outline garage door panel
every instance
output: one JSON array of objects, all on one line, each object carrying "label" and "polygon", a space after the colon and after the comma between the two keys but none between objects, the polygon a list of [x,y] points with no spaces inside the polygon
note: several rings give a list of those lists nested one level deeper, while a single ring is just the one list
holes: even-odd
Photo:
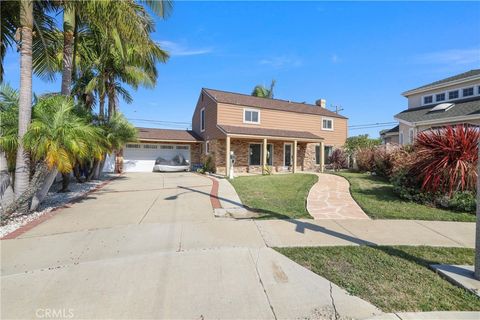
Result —
[{"label": "garage door panel", "polygon": [[172,160],[177,154],[183,156],[186,160],[190,161],[190,145],[173,145],[151,144],[145,144],[139,143],[137,144],[127,144],[124,150],[123,163],[125,172],[152,172],[157,158],[161,157],[167,160]]}]

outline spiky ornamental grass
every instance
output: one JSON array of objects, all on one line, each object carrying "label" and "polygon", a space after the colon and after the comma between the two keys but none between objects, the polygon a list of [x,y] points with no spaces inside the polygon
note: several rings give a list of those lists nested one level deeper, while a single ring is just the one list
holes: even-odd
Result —
[{"label": "spiky ornamental grass", "polygon": [[417,175],[422,183],[422,189],[431,192],[440,192],[451,195],[455,191],[474,191],[476,186],[477,176],[476,167],[478,159],[478,142],[480,138],[480,130],[477,128],[459,125],[426,131],[419,133],[417,137],[414,145],[416,157],[410,169],[411,174]]}]

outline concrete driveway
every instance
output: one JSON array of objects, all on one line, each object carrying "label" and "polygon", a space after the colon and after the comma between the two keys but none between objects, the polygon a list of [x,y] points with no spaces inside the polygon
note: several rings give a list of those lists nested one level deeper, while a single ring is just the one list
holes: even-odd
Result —
[{"label": "concrete driveway", "polygon": [[1,318],[60,318],[104,318],[231,319],[286,319],[305,318],[334,319],[337,315],[364,318],[380,312],[364,300],[349,296],[346,292],[267,247],[254,221],[242,220],[214,219],[210,200],[211,179],[190,173],[159,174],[155,173],[138,173],[125,175],[96,192],[15,239],[1,241]]}]

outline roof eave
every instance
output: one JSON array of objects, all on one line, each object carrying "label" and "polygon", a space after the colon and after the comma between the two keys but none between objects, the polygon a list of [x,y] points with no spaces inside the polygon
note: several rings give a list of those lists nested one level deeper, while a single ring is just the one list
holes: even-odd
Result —
[{"label": "roof eave", "polygon": [[459,116],[438,119],[426,120],[421,121],[411,122],[401,119],[395,117],[394,119],[400,122],[410,126],[430,125],[435,124],[440,124],[445,123],[462,121],[475,120],[480,119],[480,114],[475,115]]},{"label": "roof eave", "polygon": [[458,84],[462,84],[462,83],[476,80],[480,80],[480,75],[476,75],[468,77],[462,79],[454,80],[439,84],[426,87],[422,88],[418,88],[409,90],[402,93],[402,96],[407,97],[411,95],[429,91],[442,88],[445,87]]}]

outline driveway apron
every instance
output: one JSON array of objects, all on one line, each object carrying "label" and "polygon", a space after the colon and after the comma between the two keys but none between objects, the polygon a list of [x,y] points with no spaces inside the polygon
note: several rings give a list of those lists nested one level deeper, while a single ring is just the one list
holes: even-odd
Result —
[{"label": "driveway apron", "polygon": [[154,173],[126,174],[78,203],[60,211],[51,218],[15,239],[1,241],[1,318],[33,318],[60,312],[72,318],[124,319],[141,318],[194,319],[261,319],[334,318],[338,315],[347,317],[366,318],[381,312],[373,306],[358,298],[348,295],[345,291],[267,247],[254,220],[214,219],[210,201],[211,179],[191,173],[158,174]]}]

